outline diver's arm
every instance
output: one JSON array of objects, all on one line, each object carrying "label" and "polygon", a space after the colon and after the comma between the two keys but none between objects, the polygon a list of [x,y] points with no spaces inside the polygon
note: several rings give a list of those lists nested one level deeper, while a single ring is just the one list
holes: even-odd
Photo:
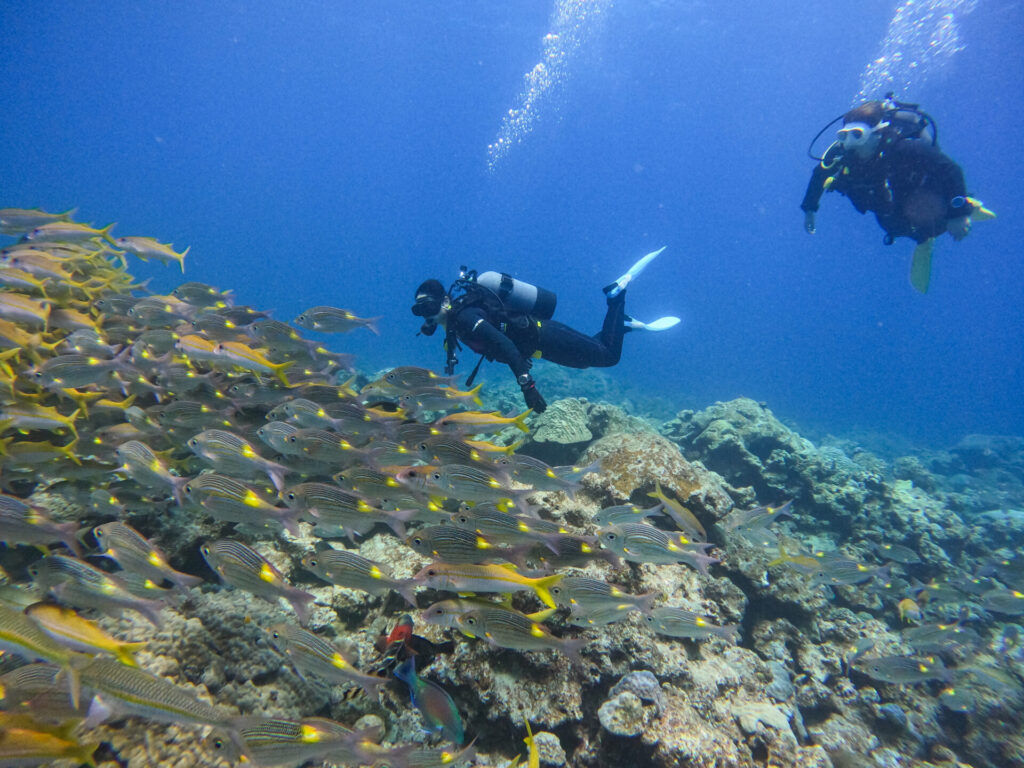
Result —
[{"label": "diver's arm", "polygon": [[808,183],[803,200],[800,207],[805,213],[813,213],[818,211],[820,199],[825,189],[825,181],[830,174],[830,171],[825,169],[819,164],[815,168]]},{"label": "diver's arm", "polygon": [[507,364],[517,378],[530,370],[530,361],[523,357],[513,342],[503,333],[489,322],[485,313],[476,308],[467,308],[457,314],[456,327],[459,337],[474,349],[482,351],[487,357]]},{"label": "diver's arm", "polygon": [[832,145],[826,152],[819,164],[815,166],[807,186],[803,200],[800,207],[806,214],[812,214],[818,211],[820,199],[825,190],[826,180],[838,170],[837,164],[841,159],[836,145]]}]

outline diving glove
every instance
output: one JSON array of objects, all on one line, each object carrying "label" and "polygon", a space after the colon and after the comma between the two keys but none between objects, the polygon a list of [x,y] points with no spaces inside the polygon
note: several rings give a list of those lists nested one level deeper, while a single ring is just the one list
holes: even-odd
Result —
[{"label": "diving glove", "polygon": [[536,413],[540,414],[546,410],[547,406],[546,402],[537,389],[535,381],[529,374],[524,374],[516,378],[519,384],[524,397],[526,405]]}]

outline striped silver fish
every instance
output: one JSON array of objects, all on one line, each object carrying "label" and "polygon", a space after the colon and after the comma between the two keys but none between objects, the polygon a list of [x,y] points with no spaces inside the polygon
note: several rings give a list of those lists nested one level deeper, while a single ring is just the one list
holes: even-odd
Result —
[{"label": "striped silver fish", "polygon": [[76,554],[80,554],[81,547],[75,536],[79,526],[73,523],[57,523],[50,519],[40,508],[28,504],[16,497],[0,494],[0,540],[8,544],[22,544],[36,546],[45,546],[57,541],[62,543]]},{"label": "striped silver fish", "polygon": [[126,571],[153,579],[158,583],[165,579],[171,582],[179,589],[183,591],[202,582],[203,578],[179,572],[170,566],[164,554],[132,527],[124,523],[116,521],[96,526],[92,531],[102,550],[102,554],[113,559]]},{"label": "striped silver fish", "polygon": [[457,620],[458,628],[465,634],[485,640],[494,647],[518,650],[546,650],[551,649],[560,651],[577,664],[584,664],[579,651],[588,641],[584,638],[559,638],[551,634],[547,628],[527,616],[515,611],[498,607],[474,609],[459,616]]},{"label": "striped silver fish", "polygon": [[713,623],[708,618],[684,609],[672,606],[662,606],[653,610],[649,615],[645,616],[645,621],[656,633],[675,637],[697,639],[704,639],[716,635],[735,643],[738,625],[727,625],[721,626]]},{"label": "striped silver fish", "polygon": [[315,524],[314,533],[323,536],[365,536],[378,522],[387,525],[401,538],[406,538],[404,523],[415,515],[415,510],[387,511],[374,507],[361,497],[330,484],[311,482],[288,487],[283,494],[283,499],[288,506],[299,513],[299,518]]},{"label": "striped silver fish", "polygon": [[358,463],[372,463],[372,458],[370,454],[358,448],[341,434],[319,428],[301,428],[286,438],[292,447],[290,453],[303,456],[334,468],[343,468]]},{"label": "striped silver fish", "polygon": [[307,630],[283,622],[267,628],[267,636],[270,643],[291,661],[299,675],[305,679],[307,675],[331,684],[358,684],[372,700],[377,697],[380,687],[388,682],[388,678],[369,675],[358,670],[336,645]]},{"label": "striped silver fish", "polygon": [[[312,761],[328,761],[344,765],[408,765],[403,761],[378,760],[376,754],[386,755],[387,751],[372,742],[374,734],[363,731],[354,732],[340,723],[320,718],[306,718],[299,720],[248,717],[233,720],[231,735],[216,732],[206,739],[206,744],[213,752],[233,765],[237,763],[252,764],[256,766],[300,766]],[[404,754],[404,750],[399,750],[396,755]]]},{"label": "striped silver fish", "polygon": [[416,552],[427,557],[449,563],[481,563],[493,560],[504,560],[515,563],[523,567],[524,554],[533,547],[534,542],[529,542],[517,547],[503,547],[477,531],[451,525],[435,525],[421,528],[409,535],[405,541]]},{"label": "striped silver fish", "polygon": [[148,488],[160,490],[169,490],[177,503],[181,504],[181,489],[188,479],[173,474],[162,459],[158,458],[149,446],[139,440],[130,440],[116,447],[115,453],[121,465],[118,469],[140,484]]},{"label": "striped silver fish", "polygon": [[601,510],[593,516],[592,522],[599,527],[605,527],[627,523],[643,522],[647,518],[662,514],[662,503],[648,508],[644,508],[631,504],[617,505],[605,508]]},{"label": "striped silver fish", "polygon": [[238,435],[225,430],[211,429],[202,432],[189,439],[187,444],[194,453],[207,461],[218,471],[231,475],[253,476],[265,474],[279,491],[284,488],[284,476],[291,470],[287,467],[264,458],[259,454],[251,443]]},{"label": "striped silver fish", "polygon": [[395,476],[399,481],[418,491],[446,496],[460,501],[475,502],[492,502],[511,501],[519,505],[525,503],[525,498],[535,492],[531,489],[511,489],[493,474],[474,466],[450,464],[446,465],[410,467],[399,472]]},{"label": "striped silver fish", "polygon": [[285,421],[270,421],[257,429],[256,434],[263,442],[273,450],[282,455],[291,456],[303,455],[302,447],[295,442],[291,442],[287,439],[300,428]]},{"label": "striped silver fish", "polygon": [[92,608],[108,615],[118,616],[124,610],[136,611],[158,628],[163,625],[159,612],[165,607],[162,602],[138,597],[131,592],[126,584],[120,577],[107,573],[84,561],[61,555],[49,555],[31,564],[28,568],[29,574],[40,589],[51,592],[59,602],[80,608]]},{"label": "striped silver fish", "polygon": [[683,562],[706,574],[708,565],[719,562],[717,559],[707,556],[704,552],[712,544],[693,542],[680,533],[669,533],[653,526],[641,523],[626,523],[599,529],[598,536],[603,545],[628,561],[643,563],[674,563]]},{"label": "striped silver fish", "polygon": [[256,489],[232,477],[207,471],[189,480],[183,488],[183,497],[198,505],[217,520],[260,526],[271,524],[280,526],[294,535],[299,533],[296,517],[292,510],[271,503],[269,494],[260,492]]},{"label": "striped silver fish", "polygon": [[331,548],[308,554],[302,558],[302,566],[324,580],[335,585],[367,592],[376,595],[386,595],[392,591],[398,592],[411,605],[416,606],[415,583],[409,580],[393,578],[387,566],[372,561],[354,552]]},{"label": "striped silver fish", "polygon": [[307,624],[310,616],[310,605],[315,599],[313,595],[289,584],[279,570],[254,550],[238,541],[222,539],[201,546],[200,551],[207,563],[219,576],[225,584],[251,593],[271,603],[276,603],[279,598],[284,598],[290,604],[303,625]]},{"label": "striped silver fish", "polygon": [[91,728],[114,717],[132,715],[163,723],[226,727],[230,718],[214,707],[198,699],[195,695],[165,679],[136,668],[126,666],[111,658],[97,656],[79,669],[82,683],[96,692],[83,727]]},{"label": "striped silver fish", "polygon": [[614,606],[625,605],[631,610],[649,613],[658,595],[654,592],[638,595],[627,593],[617,587],[602,580],[586,577],[567,576],[550,588],[550,592],[557,605],[564,608],[579,608],[585,612],[589,609],[596,610],[610,605]]}]

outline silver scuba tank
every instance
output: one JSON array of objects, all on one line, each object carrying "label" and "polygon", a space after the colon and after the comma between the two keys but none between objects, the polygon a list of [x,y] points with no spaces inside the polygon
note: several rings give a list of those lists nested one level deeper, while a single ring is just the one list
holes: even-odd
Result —
[{"label": "silver scuba tank", "polygon": [[508,309],[518,312],[529,314],[540,319],[550,319],[556,309],[557,297],[555,293],[514,278],[506,273],[487,271],[476,276],[476,283],[490,290],[497,295]]}]

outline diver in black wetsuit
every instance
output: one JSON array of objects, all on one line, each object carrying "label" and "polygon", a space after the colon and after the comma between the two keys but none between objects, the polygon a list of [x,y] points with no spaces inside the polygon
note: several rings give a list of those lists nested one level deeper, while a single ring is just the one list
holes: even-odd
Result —
[{"label": "diver in black wetsuit", "polygon": [[446,330],[447,373],[451,374],[457,361],[455,353],[461,343],[486,358],[507,364],[515,375],[527,405],[539,414],[548,407],[530,373],[533,358],[539,357],[564,366],[578,368],[614,366],[620,360],[623,337],[628,330],[665,330],[679,322],[678,318],[668,317],[646,324],[627,316],[624,310],[625,288],[637,274],[660,253],[662,249],[642,258],[624,275],[604,289],[608,307],[601,330],[593,336],[588,336],[562,323],[551,320],[557,299],[553,293],[516,280],[505,274],[493,272],[463,274],[447,292],[437,279],[430,279],[418,286],[412,313],[425,319],[421,333],[432,335],[441,324]]},{"label": "diver in black wetsuit", "polygon": [[801,206],[805,216],[804,227],[810,235],[816,232],[816,213],[824,191],[834,191],[846,196],[860,213],[872,212],[885,232],[884,244],[892,244],[896,238],[907,237],[918,243],[913,258],[911,281],[918,290],[925,293],[929,282],[934,239],[947,231],[958,242],[970,232],[972,219],[990,218],[992,213],[968,196],[961,167],[938,148],[934,122],[915,106],[892,101],[891,95],[884,101],[868,101],[842,115],[843,126],[838,132],[838,140],[829,147],[812,173]]}]

